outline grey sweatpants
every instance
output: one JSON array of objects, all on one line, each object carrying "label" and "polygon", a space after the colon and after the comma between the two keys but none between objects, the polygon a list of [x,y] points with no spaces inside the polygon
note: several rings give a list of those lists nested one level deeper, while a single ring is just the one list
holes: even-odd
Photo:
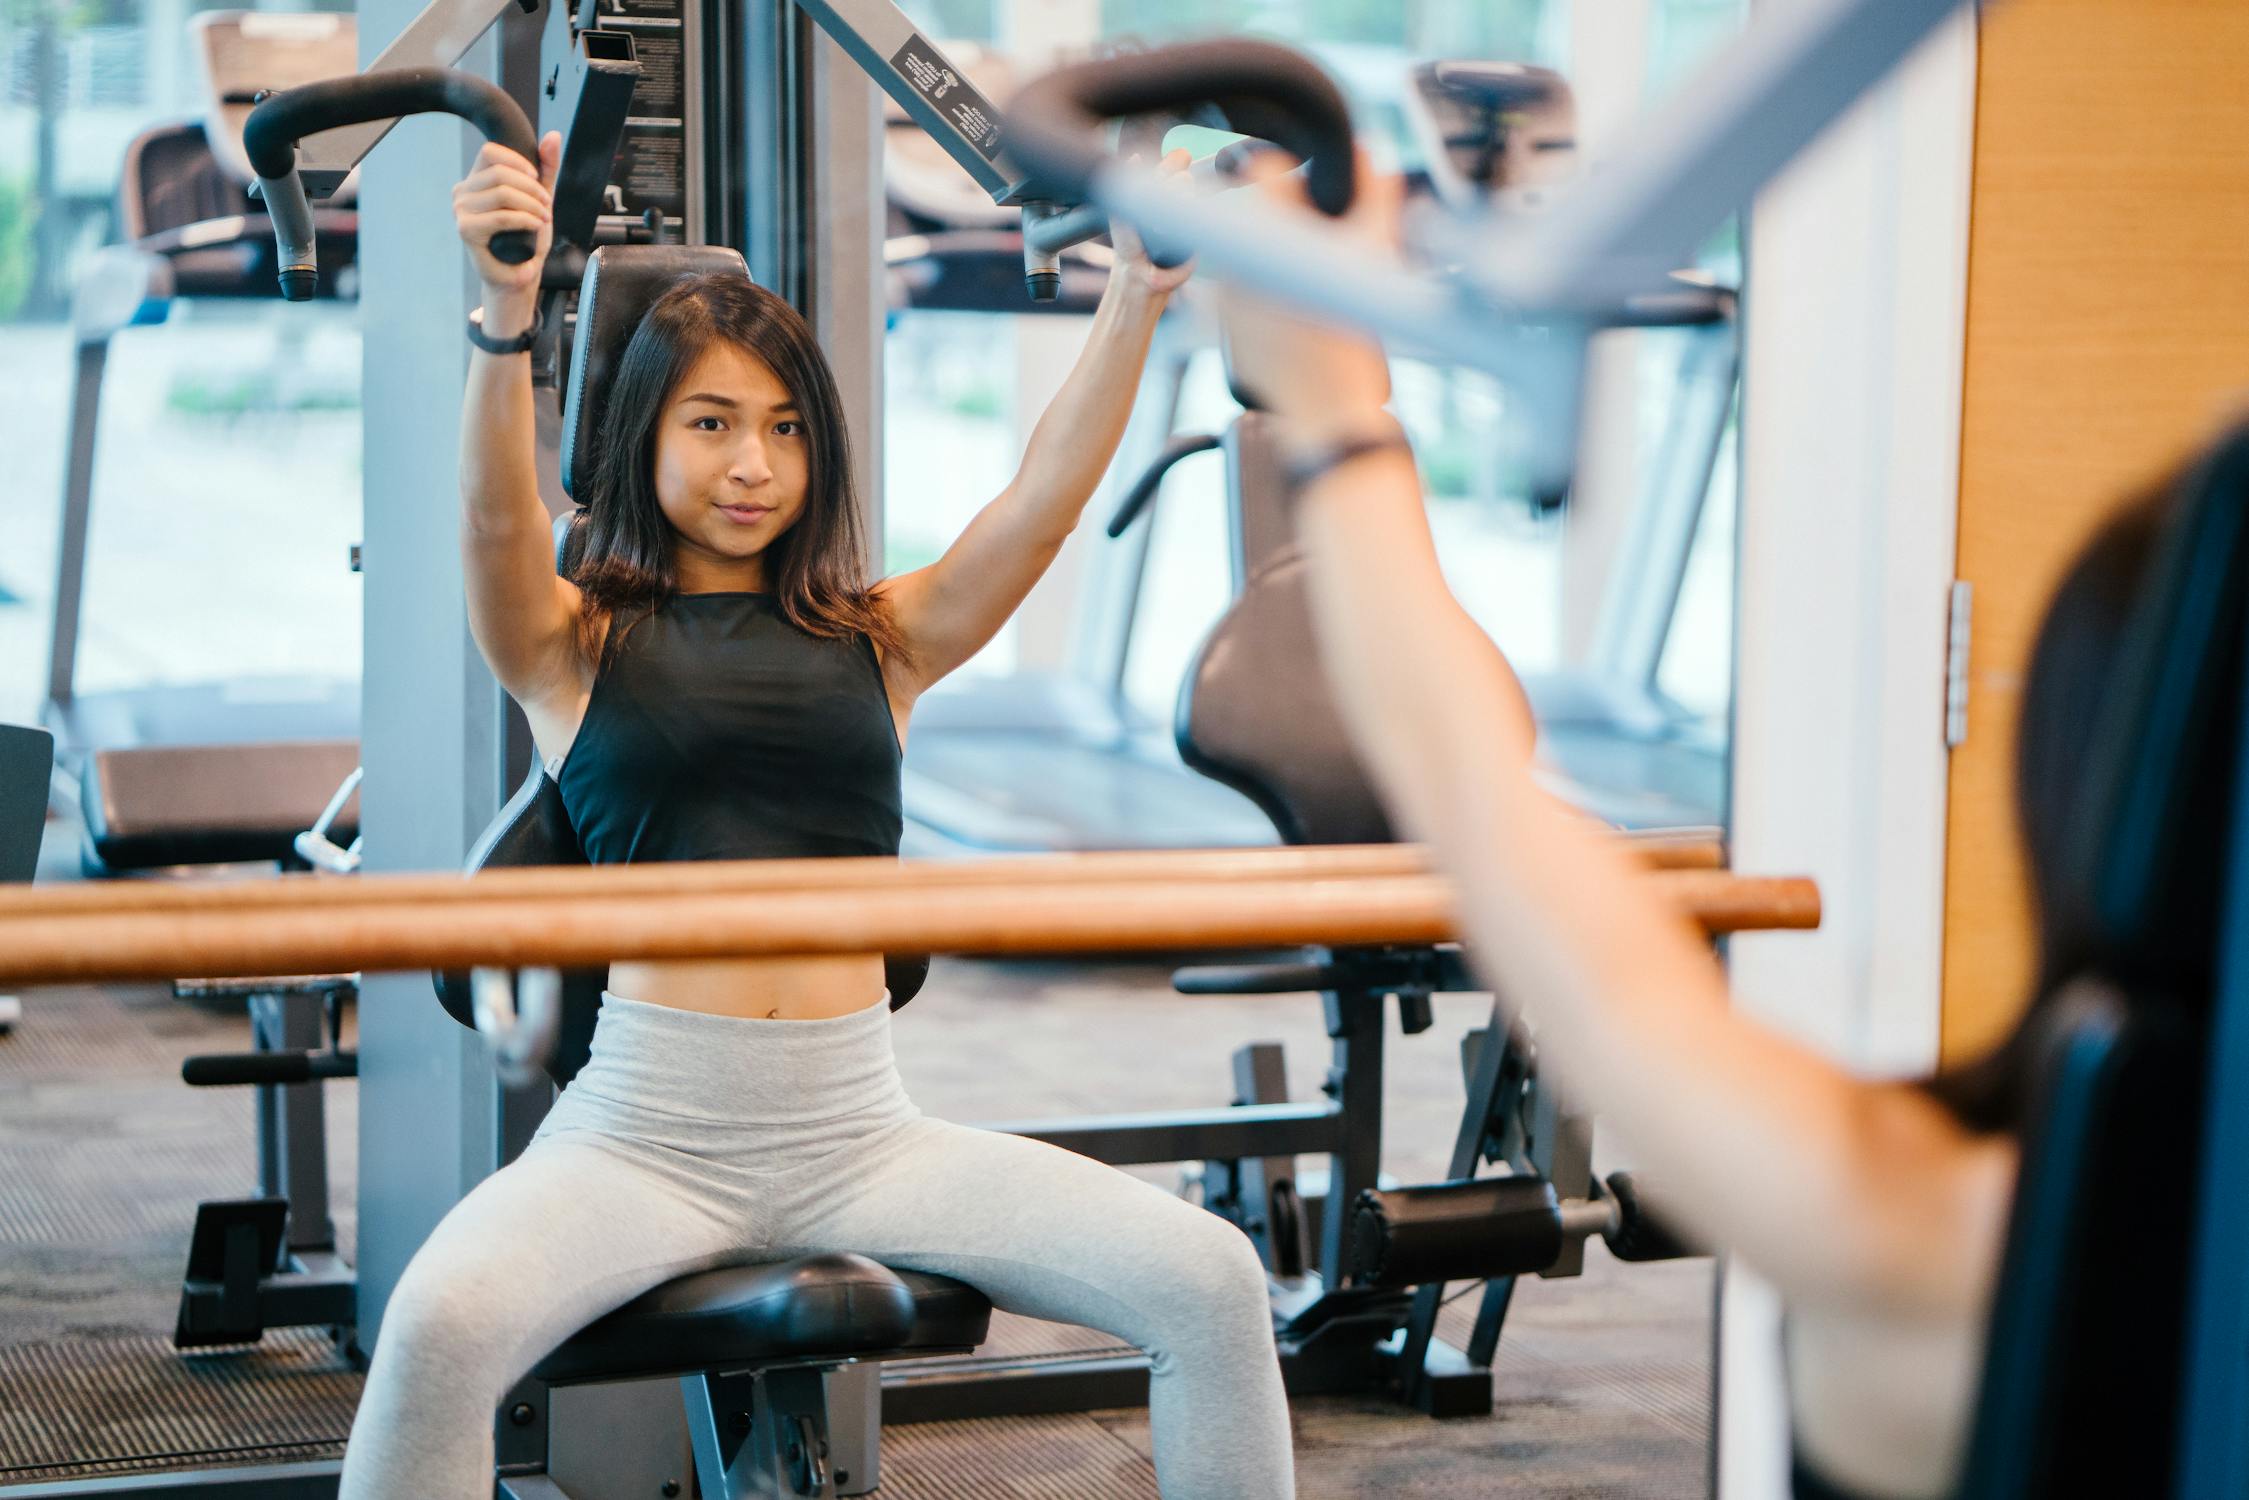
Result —
[{"label": "grey sweatpants", "polygon": [[841,1250],[971,1283],[1006,1311],[1099,1328],[1151,1355],[1150,1404],[1158,1485],[1170,1499],[1286,1497],[1293,1493],[1291,1437],[1260,1260],[1235,1226],[1120,1171],[1050,1145],[925,1118],[907,1097],[894,1064],[886,1004],[829,1020],[758,1020],[706,1014],[607,996],[588,1062],[518,1159],[482,1182],[447,1214],[409,1265],[389,1301],[345,1457],[340,1500],[468,1500],[493,1494],[493,1411],[506,1390],[568,1335],[657,1283],[702,1268]]}]

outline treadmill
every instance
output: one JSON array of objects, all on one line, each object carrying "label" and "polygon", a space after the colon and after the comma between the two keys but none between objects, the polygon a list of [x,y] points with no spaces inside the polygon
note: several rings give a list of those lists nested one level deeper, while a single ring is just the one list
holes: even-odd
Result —
[{"label": "treadmill", "polygon": [[[905,854],[918,857],[1126,849],[1273,845],[1273,823],[1247,798],[1185,767],[1174,748],[1171,725],[1135,709],[1123,691],[1123,651],[1146,542],[1142,533],[1101,549],[1089,563],[1085,611],[1123,619],[1112,643],[1078,653],[1073,669],[981,678],[956,675],[931,690],[918,704],[904,764]],[[887,267],[892,315],[916,310],[1091,315],[1103,291],[1114,252],[1097,242],[1063,252],[1060,293],[1052,302],[1026,303],[1022,288],[1023,247],[1017,212],[997,204],[940,143],[892,103],[886,118]],[[1136,422],[1117,458],[1117,473],[1131,474],[1158,460],[1169,434],[1191,348],[1169,319],[1150,358],[1150,377],[1141,399],[1161,410],[1153,429]],[[990,49],[956,42],[947,54],[982,95],[1004,102],[1016,81],[1010,59]]]},{"label": "treadmill", "polygon": [[[356,25],[350,15],[217,11],[190,18],[209,102],[202,119],[155,126],[135,138],[124,157],[119,194],[121,242],[99,251],[76,283],[72,307],[75,365],[45,708],[65,769],[76,774],[85,871],[94,876],[239,861],[294,861],[293,837],[312,824],[358,762],[358,681],[267,678],[81,694],[76,684],[100,397],[110,342],[121,328],[163,322],[178,298],[272,298],[276,267],[271,223],[248,191],[252,175],[239,135],[256,94],[356,70]],[[348,296],[358,226],[348,192],[316,212],[324,290]],[[352,807],[333,826],[348,837],[357,821]]]}]

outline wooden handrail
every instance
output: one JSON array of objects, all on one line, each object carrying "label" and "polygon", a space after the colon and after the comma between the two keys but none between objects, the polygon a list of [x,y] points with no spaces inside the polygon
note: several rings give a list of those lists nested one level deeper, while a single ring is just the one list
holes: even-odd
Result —
[{"label": "wooden handrail", "polygon": [[[1186,881],[1016,880],[931,886],[912,866],[867,860],[858,888],[626,894],[607,888],[576,895],[447,902],[386,900],[379,880],[273,883],[295,891],[357,890],[363,899],[276,900],[245,910],[133,910],[0,916],[0,985],[465,966],[593,966],[614,961],[929,951],[999,955],[1145,951],[1307,944],[1342,946],[1440,943],[1458,935],[1447,882],[1428,874]],[[1711,933],[1816,927],[1820,901],[1815,883],[1801,878],[1752,878],[1699,869],[1646,875],[1683,916]]]},{"label": "wooden handrail", "polygon": [[[1166,883],[1403,876],[1430,873],[1425,850],[1415,845],[1338,845],[1017,856],[979,860],[803,859],[494,869],[477,874],[323,876],[307,874],[212,880],[95,882],[50,886],[0,886],[0,921],[87,914],[216,912],[275,908],[509,901],[638,895],[698,895],[914,887],[937,890],[1036,883],[1093,884],[1134,881]],[[1619,835],[1652,870],[1713,870],[1723,868],[1723,848],[1707,836]]]}]

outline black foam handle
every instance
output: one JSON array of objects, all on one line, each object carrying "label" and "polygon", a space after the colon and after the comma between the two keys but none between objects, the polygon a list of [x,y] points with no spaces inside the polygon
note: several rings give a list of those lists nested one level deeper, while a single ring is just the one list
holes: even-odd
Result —
[{"label": "black foam handle", "polygon": [[1354,1206],[1351,1230],[1351,1272],[1355,1285],[1393,1287],[1536,1273],[1554,1264],[1565,1247],[1565,1235],[1555,1188],[1541,1177],[1526,1175],[1493,1177],[1406,1188],[1363,1190]]},{"label": "black foam handle", "polygon": [[1631,1172],[1616,1172],[1606,1179],[1606,1187],[1618,1206],[1617,1224],[1603,1235],[1610,1250],[1620,1260],[1635,1262],[1698,1257],[1709,1253],[1671,1225],[1656,1217],[1645,1201]]},{"label": "black foam handle", "polygon": [[[537,138],[527,116],[511,97],[489,81],[459,70],[434,67],[410,67],[324,80],[275,93],[252,110],[245,123],[243,141],[251,166],[260,178],[277,179],[294,172],[296,143],[310,135],[345,126],[424,113],[451,113],[471,123],[487,138],[513,150],[537,167]],[[492,236],[493,257],[509,265],[529,261],[537,241],[531,231],[511,230]]]},{"label": "black foam handle", "polygon": [[305,1083],[324,1078],[357,1076],[356,1052],[316,1053],[292,1050],[284,1051],[190,1056],[182,1061],[182,1080],[192,1086],[284,1085]]},{"label": "black foam handle", "polygon": [[1271,141],[1306,160],[1311,201],[1326,214],[1340,215],[1349,208],[1357,184],[1349,108],[1329,77],[1304,54],[1274,43],[1238,39],[1192,43],[1074,65],[1038,78],[1018,92],[1004,122],[1003,141],[1009,152],[1057,197],[1084,199],[1092,175],[1111,155],[1100,128],[1110,118],[1217,104],[1234,129]]}]

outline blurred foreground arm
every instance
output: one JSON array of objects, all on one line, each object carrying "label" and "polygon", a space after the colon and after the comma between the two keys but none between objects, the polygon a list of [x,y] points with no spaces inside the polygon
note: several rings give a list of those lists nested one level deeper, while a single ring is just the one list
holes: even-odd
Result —
[{"label": "blurred foreground arm", "polygon": [[[1440,570],[1411,454],[1393,447],[1344,461],[1305,485],[1297,499],[1319,650],[1355,746],[1405,837],[1425,842],[1457,887],[1475,960],[1488,981],[1531,1012],[1562,1083],[1603,1114],[1661,1190],[1665,1209],[1704,1240],[1739,1250],[1791,1295],[1903,1317],[1960,1317],[1985,1303],[2012,1187],[2013,1144],[1969,1135],[1935,1102],[1909,1086],[1866,1083],[1730,1010],[1723,973],[1702,941],[1633,870],[1623,854],[1537,788],[1526,770],[1536,732],[1518,682],[1494,644],[1451,595]],[[1284,443],[1300,459],[1331,453],[1350,439],[1389,431],[1387,366],[1377,345],[1305,322],[1228,288],[1223,309],[1237,376],[1288,427]],[[1399,187],[1368,172],[1347,230],[1394,244]],[[1284,201],[1301,195],[1289,179],[1263,189]]]}]

